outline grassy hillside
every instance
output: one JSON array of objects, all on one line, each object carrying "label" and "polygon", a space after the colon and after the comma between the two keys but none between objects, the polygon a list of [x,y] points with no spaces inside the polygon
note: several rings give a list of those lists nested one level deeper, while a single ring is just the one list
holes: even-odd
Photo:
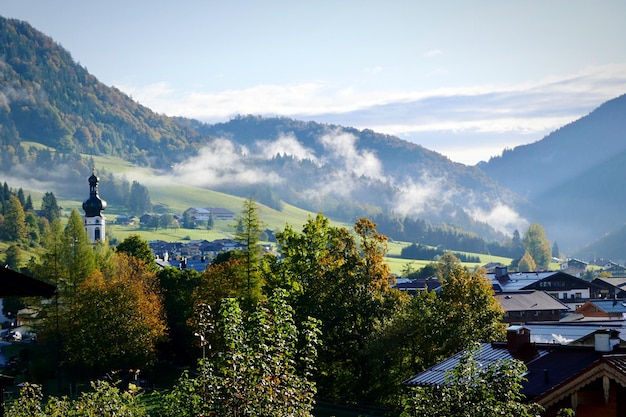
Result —
[{"label": "grassy hillside", "polygon": [[[98,156],[82,155],[87,158],[93,158],[97,172],[102,169],[125,177],[130,181],[137,180],[147,187],[156,212],[165,213],[180,214],[190,207],[220,207],[228,209],[237,214],[241,211],[244,199],[236,196],[197,187],[174,183],[164,176],[159,176],[149,168],[141,168],[119,158],[111,156]],[[115,220],[118,215],[127,214],[124,207],[117,207],[109,204],[104,213],[107,219],[107,236],[120,242],[133,234],[139,234],[144,240],[184,241],[200,239],[212,240],[232,237],[234,221],[216,221],[213,230],[199,229],[140,229],[138,225],[130,226],[116,225]],[[298,230],[305,224],[309,217],[313,217],[317,214],[285,203],[280,211],[258,203],[261,218],[266,228],[276,231],[282,231],[287,224]],[[414,269],[418,269],[433,261],[430,260],[414,260],[400,258],[401,249],[411,243],[392,241],[389,245],[389,255],[386,259],[393,273],[399,274],[408,264]],[[75,200],[57,196],[58,202],[63,209],[65,219],[74,208],[82,214],[82,200]],[[471,269],[490,262],[510,263],[510,259],[481,254],[472,254],[480,257],[481,263],[465,263]],[[31,195],[35,208],[40,207],[43,192],[24,189],[25,193]],[[82,181],[77,181],[75,188],[87,199],[89,191],[87,177]],[[331,220],[332,225],[352,229],[352,224],[339,222]],[[0,251],[5,251],[6,245],[0,244]],[[25,258],[36,254],[27,251]],[[105,201],[107,195],[100,195]]]}]

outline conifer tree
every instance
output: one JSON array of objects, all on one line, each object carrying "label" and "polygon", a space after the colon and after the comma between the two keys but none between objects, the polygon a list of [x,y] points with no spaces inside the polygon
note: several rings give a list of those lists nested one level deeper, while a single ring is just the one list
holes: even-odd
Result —
[{"label": "conifer tree", "polygon": [[235,218],[238,225],[235,235],[235,239],[243,248],[243,252],[238,255],[243,258],[247,285],[248,301],[253,301],[259,297],[261,289],[261,281],[259,268],[262,255],[262,249],[259,244],[260,237],[263,231],[263,224],[259,216],[259,209],[254,199],[250,198],[244,201],[241,214]]},{"label": "conifer tree", "polygon": [[8,201],[7,207],[5,211],[4,222],[4,235],[7,240],[13,242],[20,242],[26,239],[28,232],[25,221],[25,214],[22,205],[17,197],[13,195],[11,195]]}]

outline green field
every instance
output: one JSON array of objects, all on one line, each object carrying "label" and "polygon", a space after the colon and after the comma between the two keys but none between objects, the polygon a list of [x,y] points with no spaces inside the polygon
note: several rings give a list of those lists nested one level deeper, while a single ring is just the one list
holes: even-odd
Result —
[{"label": "green field", "polygon": [[[181,215],[189,207],[221,207],[238,214],[242,209],[244,198],[206,189],[173,182],[147,168],[139,168],[116,157],[102,156],[93,156],[97,170],[103,167],[110,172],[125,176],[129,182],[136,180],[148,188],[155,212]],[[155,230],[139,228],[138,224],[131,226],[116,225],[115,220],[118,215],[128,214],[123,207],[117,207],[109,205],[104,212],[107,222],[107,236],[118,241],[122,241],[131,235],[136,234],[148,241],[157,240],[172,242],[205,239],[209,241],[224,238],[232,238],[234,221],[216,221],[213,230],[199,229],[159,229]],[[259,214],[266,228],[275,231],[282,231],[287,224],[299,231],[309,218],[317,214],[284,203],[280,211],[259,204]],[[431,260],[414,260],[400,258],[401,249],[411,243],[391,241],[389,245],[389,252],[386,258],[392,272],[398,275],[409,264],[414,271],[431,262]],[[63,215],[65,219],[75,208],[82,215],[82,201],[70,200],[57,196],[59,206],[63,208]],[[470,269],[491,262],[498,262],[508,265],[511,259],[481,254],[471,254],[480,257],[480,263],[464,263]],[[35,209],[40,206],[43,192],[24,190],[32,198]],[[88,182],[86,177],[83,183],[77,183],[77,187],[84,187],[84,199],[88,198]],[[352,224],[330,221],[333,226],[352,228]],[[26,253],[24,259],[37,255],[34,251],[24,248]],[[7,245],[0,242],[0,251],[4,251]],[[107,195],[100,195],[105,201]]]}]

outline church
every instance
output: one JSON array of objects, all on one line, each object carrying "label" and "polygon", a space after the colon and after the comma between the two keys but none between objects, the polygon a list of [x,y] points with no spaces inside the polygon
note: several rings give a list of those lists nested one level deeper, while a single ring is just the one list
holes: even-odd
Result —
[{"label": "church", "polygon": [[105,231],[105,218],[102,213],[108,204],[98,196],[98,184],[99,180],[94,172],[88,179],[90,191],[90,195],[88,199],[84,201],[82,206],[85,213],[84,220],[85,229],[91,243],[104,242],[106,238]]}]

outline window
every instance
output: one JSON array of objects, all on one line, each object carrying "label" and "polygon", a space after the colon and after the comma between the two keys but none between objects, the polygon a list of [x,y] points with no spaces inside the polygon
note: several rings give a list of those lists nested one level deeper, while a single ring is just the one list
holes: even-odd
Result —
[{"label": "window", "polygon": [[577,292],[576,294],[575,292],[575,298],[579,299],[582,298],[582,294],[581,292]]}]

